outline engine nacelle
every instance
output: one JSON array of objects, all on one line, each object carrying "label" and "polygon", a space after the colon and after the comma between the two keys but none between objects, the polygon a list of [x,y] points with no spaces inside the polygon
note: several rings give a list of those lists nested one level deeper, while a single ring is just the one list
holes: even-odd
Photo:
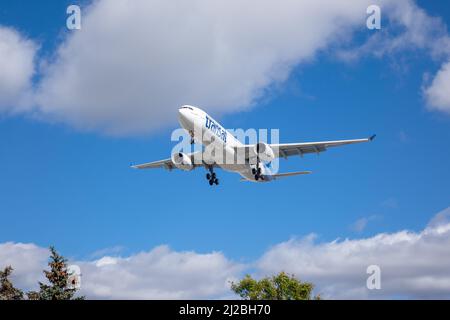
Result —
[{"label": "engine nacelle", "polygon": [[267,162],[270,162],[275,159],[275,155],[273,149],[267,144],[263,142],[260,142],[254,146],[254,154],[258,156],[260,160]]},{"label": "engine nacelle", "polygon": [[195,168],[189,156],[183,153],[179,152],[180,153],[174,153],[171,158],[172,163],[179,169],[186,171],[190,171]]}]

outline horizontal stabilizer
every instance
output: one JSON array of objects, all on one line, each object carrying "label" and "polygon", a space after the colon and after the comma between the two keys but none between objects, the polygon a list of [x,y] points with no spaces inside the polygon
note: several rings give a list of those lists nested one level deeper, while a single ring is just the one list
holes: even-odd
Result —
[{"label": "horizontal stabilizer", "polygon": [[292,172],[276,174],[270,175],[274,178],[279,178],[291,176],[300,175],[309,174],[313,172],[309,171],[299,171],[297,172]]},{"label": "horizontal stabilizer", "polygon": [[[300,171],[298,172],[289,172],[287,173],[273,174],[269,176],[273,179],[276,179],[284,177],[299,175],[309,174],[313,172],[311,171]],[[245,178],[241,178],[240,181],[249,181],[249,180]]]}]

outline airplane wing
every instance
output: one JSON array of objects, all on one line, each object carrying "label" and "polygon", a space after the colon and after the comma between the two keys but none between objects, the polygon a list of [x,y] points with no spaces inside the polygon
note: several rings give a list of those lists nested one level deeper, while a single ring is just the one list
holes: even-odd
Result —
[{"label": "airplane wing", "polygon": [[135,165],[130,166],[135,169],[145,169],[160,168],[164,168],[170,170],[176,168],[170,158],[166,159],[157,161]]},{"label": "airplane wing", "polygon": [[[313,142],[296,143],[280,144],[269,144],[273,150],[276,157],[281,157],[286,158],[290,156],[297,155],[302,156],[309,153],[316,153],[318,154],[327,150],[328,148],[357,143],[369,142],[373,140],[376,135],[364,139],[342,140],[331,141]],[[254,145],[246,145],[242,147],[246,158],[249,159],[256,157],[254,149]]]},{"label": "airplane wing", "polygon": [[[293,155],[298,155],[302,156],[309,153],[319,153],[327,150],[327,148],[345,145],[372,141],[375,137],[375,135],[371,136],[371,137],[364,139],[342,140],[317,142],[296,143],[282,144],[270,144],[270,146],[273,150],[276,156],[286,158]],[[170,158],[162,160],[130,166],[134,169],[141,169],[164,168],[169,170],[176,169],[176,167]],[[200,164],[193,159],[199,152],[187,154],[191,158],[194,168],[202,166],[205,167],[217,167],[217,164],[207,164],[203,162]],[[246,158],[255,157],[255,155],[252,155],[254,149],[254,145],[246,145],[242,147],[245,152]]]},{"label": "airplane wing", "polygon": [[[169,170],[177,169],[177,167],[173,163],[171,158],[167,158],[169,159],[160,160],[136,165],[131,165],[132,168],[137,169],[146,169],[163,168]],[[216,167],[216,164],[206,164],[206,163],[202,161],[202,162],[203,163],[199,164],[194,160],[194,157],[200,152],[196,152],[187,154],[191,159],[191,161],[194,167]]]},{"label": "airplane wing", "polygon": [[302,156],[309,153],[316,153],[318,154],[327,150],[328,148],[358,143],[369,142],[373,140],[376,135],[364,139],[342,140],[333,141],[313,142],[300,143],[278,144],[270,144],[270,146],[275,152],[278,151],[278,156],[286,158],[293,155],[298,155]]}]

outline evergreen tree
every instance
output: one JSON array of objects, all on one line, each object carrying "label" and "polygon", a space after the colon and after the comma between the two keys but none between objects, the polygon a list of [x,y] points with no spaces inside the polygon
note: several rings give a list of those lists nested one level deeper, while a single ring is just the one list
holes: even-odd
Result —
[{"label": "evergreen tree", "polygon": [[[49,263],[50,271],[44,270],[44,273],[49,283],[49,285],[39,282],[40,289],[38,293],[34,292],[30,292],[28,295],[28,299],[53,300],[73,300],[76,292],[77,288],[70,288],[68,284],[69,273],[67,271],[67,259],[57,253],[54,247],[50,247],[51,254]],[[84,299],[84,297],[79,297],[78,299]]]},{"label": "evergreen tree", "polygon": [[23,298],[23,292],[19,289],[15,288],[9,278],[13,270],[12,266],[8,266],[2,271],[0,271],[0,300],[22,300]]},{"label": "evergreen tree", "polygon": [[26,293],[28,300],[38,300],[40,299],[39,292],[35,291],[30,291]]}]

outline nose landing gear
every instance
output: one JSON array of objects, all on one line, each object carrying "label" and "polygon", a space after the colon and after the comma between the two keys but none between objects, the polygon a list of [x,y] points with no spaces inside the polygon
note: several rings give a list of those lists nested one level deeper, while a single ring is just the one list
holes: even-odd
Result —
[{"label": "nose landing gear", "polygon": [[190,143],[191,145],[195,144],[194,133],[193,131],[189,131],[190,139]]},{"label": "nose landing gear", "polygon": [[213,184],[218,185],[219,183],[219,179],[217,179],[216,174],[211,167],[209,170],[210,172],[206,174],[206,178],[209,182],[210,186],[215,185]]}]

